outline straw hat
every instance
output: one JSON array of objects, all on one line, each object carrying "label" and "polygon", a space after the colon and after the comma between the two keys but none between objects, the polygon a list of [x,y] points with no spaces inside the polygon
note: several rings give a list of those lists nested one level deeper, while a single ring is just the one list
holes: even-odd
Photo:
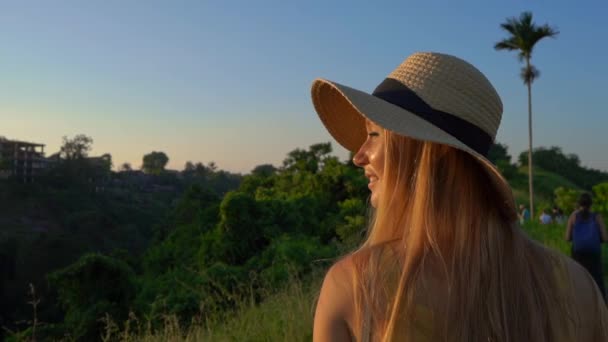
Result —
[{"label": "straw hat", "polygon": [[409,57],[400,65],[370,94],[328,80],[316,79],[313,83],[311,91],[314,106],[320,118],[332,136],[345,148],[356,153],[366,138],[365,117],[382,127],[401,135],[421,140],[449,145],[469,153],[477,158],[485,167],[506,202],[515,212],[515,203],[510,186],[495,166],[487,158],[487,154],[494,141],[502,116],[502,103],[498,94],[486,77],[472,65],[456,57],[438,53],[415,53]]}]

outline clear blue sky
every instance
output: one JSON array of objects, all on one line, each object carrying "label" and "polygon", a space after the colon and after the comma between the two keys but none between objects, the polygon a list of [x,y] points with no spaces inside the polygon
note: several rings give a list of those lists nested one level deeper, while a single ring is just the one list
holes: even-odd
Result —
[{"label": "clear blue sky", "polygon": [[[505,110],[497,141],[506,143],[514,157],[527,147],[527,92],[519,77],[519,66],[515,53],[495,52],[492,44],[505,36],[498,26],[506,18],[531,9],[537,23],[555,25],[561,32],[558,38],[540,41],[532,58],[542,75],[533,85],[535,146],[560,145],[566,153],[577,153],[585,166],[608,170],[606,96],[608,69],[606,5],[598,2],[549,1],[541,2],[507,1],[398,1],[391,2],[351,1],[55,1],[1,2],[0,12],[0,134],[9,138],[45,143],[47,155],[57,151],[64,135],[86,134],[94,138],[92,156],[111,152],[115,167],[126,161],[139,168],[143,154],[156,150],[169,154],[169,168],[181,169],[186,161],[216,162],[223,169],[245,173],[261,163],[279,164],[290,150],[332,140],[316,116],[310,100],[309,88],[314,77],[325,77],[369,92],[408,55],[416,51],[435,51],[454,54],[476,65],[494,84],[503,100]],[[345,157],[345,151],[333,144],[338,155]]]}]

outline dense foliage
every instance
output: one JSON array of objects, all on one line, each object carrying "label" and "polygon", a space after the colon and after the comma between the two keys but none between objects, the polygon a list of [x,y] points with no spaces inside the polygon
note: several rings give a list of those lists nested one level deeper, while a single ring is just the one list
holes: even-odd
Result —
[{"label": "dense foliage", "polygon": [[[32,325],[33,309],[30,303],[33,295],[39,302],[36,309],[37,321],[43,325],[37,329],[39,336],[62,336],[66,334],[86,340],[98,336],[99,326],[97,321],[107,312],[122,318],[134,307],[135,295],[141,292],[139,276],[143,267],[142,257],[149,247],[159,243],[174,227],[173,219],[191,222],[188,203],[181,205],[178,201],[186,189],[197,186],[207,189],[205,197],[201,194],[201,199],[218,203],[224,193],[239,186],[242,176],[202,166],[198,175],[175,172],[165,172],[155,175],[129,169],[114,173],[111,169],[111,156],[107,154],[97,157],[87,156],[93,140],[83,134],[72,138],[65,138],[60,152],[50,157],[53,166],[43,174],[39,174],[33,183],[24,183],[18,179],[0,180],[0,296],[0,341],[6,332],[23,330]],[[90,297],[91,302],[73,301],[68,295],[75,292],[88,293],[91,288],[114,285],[101,282],[82,282],[80,276],[90,272],[90,280],[98,279],[97,274],[102,271],[115,272],[105,266],[124,265],[132,274],[133,291],[120,302],[113,295],[108,298]],[[200,202],[195,209],[205,211],[208,202]],[[98,258],[84,257],[88,253],[94,253]]]},{"label": "dense foliage", "polygon": [[[184,170],[177,172],[164,170],[164,158],[146,173],[132,170],[130,165],[122,165],[119,172],[110,171],[107,163],[93,162],[88,158],[64,159],[35,184],[4,182],[0,191],[0,222],[0,271],[8,276],[0,282],[1,324],[20,333],[11,336],[15,340],[36,334],[37,338],[57,338],[67,335],[76,340],[94,340],[111,331],[123,331],[135,317],[153,333],[165,329],[168,317],[174,317],[175,326],[188,327],[194,322],[214,322],[241,310],[243,303],[255,304],[271,299],[284,288],[291,288],[295,278],[307,284],[315,269],[324,269],[338,257],[358,245],[365,233],[368,191],[363,173],[349,161],[343,162],[331,154],[331,146],[326,142],[290,152],[279,168],[268,164],[258,165],[245,177],[218,170],[214,163],[186,163]],[[538,173],[541,198],[547,206],[557,205],[569,211],[583,186],[542,170]],[[489,155],[513,185],[516,195],[527,186],[525,173],[512,162],[505,145],[495,145]],[[27,304],[29,283],[33,283],[40,302],[37,307],[39,326],[32,324],[32,307]],[[606,213],[607,183],[594,186],[597,209]]]},{"label": "dense foliage", "polygon": [[[540,147],[533,150],[533,157],[534,165],[546,171],[552,172],[560,175],[572,182],[581,188],[591,192],[593,186],[602,182],[608,181],[608,173],[593,169],[581,166],[579,157],[574,154],[565,155],[560,147],[553,146],[549,148]],[[527,165],[527,151],[520,153],[519,159],[520,165]]]}]

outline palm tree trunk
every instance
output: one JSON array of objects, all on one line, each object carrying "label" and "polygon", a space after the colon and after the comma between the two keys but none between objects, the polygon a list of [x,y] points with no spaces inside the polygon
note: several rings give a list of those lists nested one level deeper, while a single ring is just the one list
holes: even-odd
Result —
[{"label": "palm tree trunk", "polygon": [[[531,86],[532,80],[528,80],[527,84],[528,90],[528,109],[529,139],[528,167],[529,179],[529,187],[530,209],[530,217],[533,221],[534,217],[534,198],[533,175],[533,156],[532,158],[533,144],[532,113]],[[525,58],[528,70],[530,67],[530,62],[529,58]]]}]

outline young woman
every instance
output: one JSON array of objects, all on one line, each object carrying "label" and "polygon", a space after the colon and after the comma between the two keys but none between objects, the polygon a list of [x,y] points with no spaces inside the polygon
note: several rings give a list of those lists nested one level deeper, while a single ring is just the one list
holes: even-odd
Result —
[{"label": "young woman", "polygon": [[317,304],[314,323],[314,341],[608,341],[608,312],[590,276],[580,266],[528,239],[517,225],[517,210],[509,185],[486,156],[496,134],[502,116],[502,103],[497,93],[485,76],[469,63],[449,55],[434,53],[417,53],[409,57],[370,94],[330,81],[319,79],[312,84],[312,97],[315,108],[326,128],[341,145],[355,153],[353,162],[364,169],[375,214],[362,247],[333,264],[326,275]]},{"label": "young woman", "polygon": [[572,241],[572,258],[584,267],[590,274],[593,278],[601,292],[605,301],[606,299],[606,293],[603,276],[603,269],[601,254],[601,242],[608,242],[608,236],[602,216],[597,213],[591,212],[592,199],[591,195],[587,193],[582,193],[579,199],[579,208],[572,213],[568,220],[566,232],[566,241]]}]

